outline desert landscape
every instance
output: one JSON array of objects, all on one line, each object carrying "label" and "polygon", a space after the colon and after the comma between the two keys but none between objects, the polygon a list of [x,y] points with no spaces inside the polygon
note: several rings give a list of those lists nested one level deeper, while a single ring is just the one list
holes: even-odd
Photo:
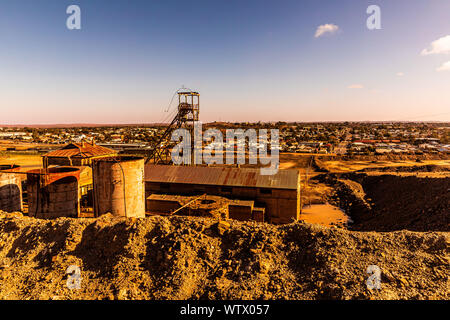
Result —
[{"label": "desert landscape", "polygon": [[[21,213],[1,213],[0,226],[0,279],[2,283],[0,298],[7,299],[294,299],[448,299],[449,241],[450,160],[405,159],[399,160],[340,160],[335,157],[315,155],[281,154],[281,167],[299,170],[301,177],[302,208],[299,221],[286,225],[184,216],[151,215],[146,218],[122,218],[108,214],[97,218],[43,220],[25,216]],[[83,271],[83,285],[81,290],[70,290],[65,285],[67,265],[78,265]],[[365,286],[367,265],[378,265],[382,272],[382,290],[370,290]],[[0,164],[21,164],[25,166],[40,166],[39,158],[15,156],[0,158]]]}]

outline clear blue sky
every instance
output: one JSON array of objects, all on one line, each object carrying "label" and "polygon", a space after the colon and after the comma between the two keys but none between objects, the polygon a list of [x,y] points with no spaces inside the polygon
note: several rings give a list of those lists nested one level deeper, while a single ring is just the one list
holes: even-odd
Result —
[{"label": "clear blue sky", "polygon": [[[450,121],[450,71],[445,65],[450,59],[450,52],[445,51],[446,37],[450,35],[450,1],[436,0],[338,0],[269,0],[194,0],[190,1],[160,0],[1,0],[0,5],[0,124],[71,123],[138,123],[159,121],[166,116],[164,112],[174,91],[183,85],[201,92],[201,119],[206,122],[216,120],[243,121],[416,120]],[[382,30],[369,31],[366,26],[366,8],[370,3],[381,6]],[[66,29],[66,8],[72,4],[80,5],[82,30]],[[332,23],[339,30],[315,37],[317,27]],[[443,38],[434,51],[431,43]],[[427,47],[431,54],[420,54]]]}]

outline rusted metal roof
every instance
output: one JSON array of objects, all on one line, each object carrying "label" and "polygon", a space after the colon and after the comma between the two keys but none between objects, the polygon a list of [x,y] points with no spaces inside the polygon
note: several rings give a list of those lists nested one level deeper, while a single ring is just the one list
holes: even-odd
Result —
[{"label": "rusted metal roof", "polygon": [[64,178],[70,177],[74,177],[78,180],[80,180],[80,174],[81,172],[80,167],[52,167],[54,168],[42,169],[34,169],[27,172],[27,181],[37,181],[40,179],[40,175],[44,177],[44,181],[43,181],[45,185],[49,185],[54,182]]},{"label": "rusted metal roof", "polygon": [[277,174],[273,175],[260,175],[260,169],[246,168],[218,167],[182,166],[157,165],[149,164],[145,166],[145,182],[172,183],[205,185],[230,186],[251,187],[265,188],[286,189],[297,190],[299,183],[299,174],[297,170],[279,170]]},{"label": "rusted metal roof", "polygon": [[81,143],[72,143],[67,145],[61,149],[49,152],[43,156],[46,157],[62,157],[66,158],[71,157],[89,158],[94,157],[106,155],[111,155],[115,154],[115,151],[111,149],[93,144],[85,142]]}]

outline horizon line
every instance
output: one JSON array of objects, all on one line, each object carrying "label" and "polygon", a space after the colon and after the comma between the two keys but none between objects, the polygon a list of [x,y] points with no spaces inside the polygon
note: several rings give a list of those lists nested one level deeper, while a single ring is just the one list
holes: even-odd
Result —
[{"label": "horizon line", "polygon": [[[410,120],[332,120],[310,121],[295,121],[273,120],[271,121],[214,121],[202,122],[203,124],[222,123],[244,123],[255,124],[259,123],[263,124],[280,122],[289,124],[298,123],[436,123],[450,123],[450,120]],[[170,125],[166,122],[145,122],[141,123],[48,123],[18,124],[0,124],[0,128],[5,128],[50,127],[58,128],[71,127],[104,127],[127,126],[159,126]]]}]

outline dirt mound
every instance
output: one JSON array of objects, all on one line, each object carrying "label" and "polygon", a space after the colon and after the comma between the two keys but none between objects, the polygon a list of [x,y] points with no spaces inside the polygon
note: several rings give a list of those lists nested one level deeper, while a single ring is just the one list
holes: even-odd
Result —
[{"label": "dirt mound", "polygon": [[364,177],[361,183],[363,187],[368,199],[373,202],[373,215],[369,217],[361,224],[358,230],[366,230],[389,231],[405,229],[416,231],[450,231],[450,178],[431,178],[411,176],[381,175],[370,175]]},{"label": "dirt mound", "polygon": [[329,201],[344,209],[350,216],[354,222],[351,230],[368,231],[392,231],[406,229],[412,231],[450,231],[450,177],[422,177],[414,175],[402,176],[391,174],[381,174],[371,175],[362,173],[358,174],[352,173],[322,178],[322,180],[335,187],[335,191]]},{"label": "dirt mound", "polygon": [[[153,217],[141,219],[121,219],[107,215],[97,219],[61,219],[45,221],[12,214],[0,213],[0,299],[369,299],[448,299],[448,233],[416,233],[405,231],[382,234],[354,232],[337,228],[327,228],[301,223],[279,226],[259,223],[228,221],[189,217]],[[366,272],[368,265],[378,265],[382,270],[381,290],[369,290],[365,284],[368,276]],[[68,289],[66,270],[71,264],[81,268],[81,290]]]}]

